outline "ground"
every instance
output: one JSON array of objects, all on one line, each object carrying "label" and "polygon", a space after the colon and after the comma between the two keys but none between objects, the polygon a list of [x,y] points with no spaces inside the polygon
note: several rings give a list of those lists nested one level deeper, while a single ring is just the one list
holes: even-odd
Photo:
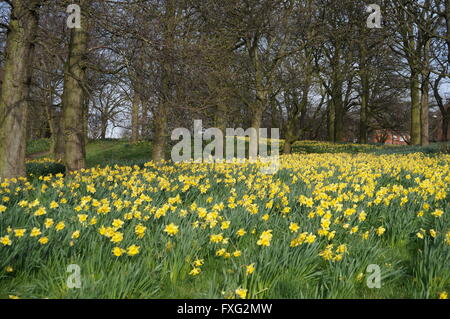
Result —
[{"label": "ground", "polygon": [[[262,174],[262,163],[183,164],[158,166],[148,161],[151,145],[146,142],[132,144],[125,141],[105,141],[88,144],[88,170],[67,176],[62,174],[3,182],[0,187],[0,298],[303,298],[446,298],[450,289],[450,219],[449,215],[450,155],[439,153],[441,146],[433,145],[426,149],[390,148],[380,146],[332,145],[326,143],[304,142],[296,144],[297,154],[281,156],[281,170],[274,175]],[[34,147],[29,154],[45,152],[45,148]],[[37,165],[50,160],[30,159]],[[77,284],[79,278],[80,288],[72,288],[68,281]],[[378,270],[380,274],[380,289],[376,287]]]}]

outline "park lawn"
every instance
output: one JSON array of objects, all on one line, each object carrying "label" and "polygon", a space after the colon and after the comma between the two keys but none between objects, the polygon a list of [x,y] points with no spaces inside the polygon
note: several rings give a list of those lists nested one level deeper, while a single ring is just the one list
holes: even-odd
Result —
[{"label": "park lawn", "polygon": [[99,165],[111,164],[132,165],[135,163],[144,163],[150,160],[151,156],[151,142],[144,141],[135,143],[131,143],[125,140],[109,140],[105,141],[95,141],[88,143],[86,151],[87,157],[86,159],[88,167],[93,167]]},{"label": "park lawn", "polygon": [[[450,222],[449,214],[450,156],[442,154],[430,156],[421,153],[380,155],[357,153],[282,155],[281,168],[275,175],[262,175],[261,164],[169,164],[157,166],[150,162],[143,166],[109,166],[95,167],[69,176],[55,175],[38,179],[3,182],[0,187],[0,297],[39,298],[429,298],[445,297],[450,290]],[[92,166],[112,158],[127,161],[130,154],[135,154],[134,161],[148,155],[148,145],[103,142],[89,144],[88,159]],[[71,289],[65,284],[70,275],[66,268],[73,263],[81,268],[81,289]],[[373,278],[369,264],[381,271],[381,288],[369,288]]]}]

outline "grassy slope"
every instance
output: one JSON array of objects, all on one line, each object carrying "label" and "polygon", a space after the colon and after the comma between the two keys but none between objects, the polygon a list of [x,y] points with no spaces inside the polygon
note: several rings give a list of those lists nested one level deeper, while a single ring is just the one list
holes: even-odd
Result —
[{"label": "grassy slope", "polygon": [[33,155],[31,154],[42,153],[50,150],[50,139],[37,139],[39,140],[34,140],[30,141],[27,143],[26,154],[28,156]]},{"label": "grassy slope", "polygon": [[[100,140],[91,142],[88,144],[86,149],[87,155],[87,163],[89,167],[100,165],[120,163],[123,164],[132,164],[147,161],[151,158],[151,143],[147,142],[131,143],[125,140]],[[49,152],[50,144],[49,139],[38,139],[40,140],[35,140],[28,143],[26,153],[29,157],[34,154]]]},{"label": "grassy slope", "polygon": [[119,141],[109,140],[107,141],[97,141],[89,143],[87,147],[87,165],[90,167],[98,165],[113,164],[118,163],[128,165],[148,161],[151,157],[151,143],[149,142],[130,143],[127,141]]},{"label": "grassy slope", "polygon": [[[395,206],[399,210],[393,212],[391,208],[375,213],[374,218],[381,218],[389,230],[396,229],[403,230],[398,234],[392,232],[382,240],[359,241],[359,235],[347,242],[350,247],[359,247],[351,252],[352,263],[327,265],[316,255],[317,251],[306,246],[293,251],[281,244],[275,246],[280,241],[276,238],[273,243],[276,249],[262,250],[254,249],[254,240],[243,238],[238,245],[246,253],[235,265],[229,264],[225,268],[223,262],[214,257],[214,251],[199,233],[181,233],[179,239],[174,238],[179,254],[165,254],[166,237],[162,231],[165,223],[159,222],[150,223],[148,233],[142,243],[146,248],[141,255],[130,263],[127,257],[117,260],[111,258],[109,249],[103,248],[110,243],[98,239],[96,232],[79,240],[79,249],[67,255],[62,248],[60,254],[43,255],[38,251],[31,250],[33,264],[23,265],[20,271],[0,280],[0,298],[13,294],[28,297],[75,298],[79,297],[140,298],[221,298],[221,287],[235,288],[243,283],[236,281],[236,272],[242,271],[241,265],[257,261],[258,269],[249,285],[256,292],[261,293],[253,297],[286,298],[333,298],[337,297],[358,298],[389,298],[436,297],[435,285],[431,285],[427,267],[440,268],[445,267],[445,246],[434,246],[430,249],[412,250],[407,243],[415,242],[413,231],[422,225],[413,214],[407,214],[407,219],[401,216],[404,211]],[[354,277],[360,272],[365,272],[367,262],[382,265],[385,276],[382,289],[369,289]],[[66,266],[71,263],[80,264],[85,276],[93,274],[83,279],[84,290],[68,290],[61,278],[67,278]],[[290,194],[293,215],[299,216],[302,229],[312,223],[300,207],[294,204],[295,198],[311,191],[301,182]],[[206,260],[201,277],[192,278],[186,275],[190,266],[185,260],[186,255],[193,259],[197,254]],[[118,150],[134,146],[113,145],[107,148],[105,144],[92,146],[94,153],[106,159]],[[271,226],[260,225],[259,233],[267,228],[280,227],[287,229],[288,221],[280,216],[274,215],[271,220]],[[226,202],[230,192],[222,186],[213,185],[212,192],[216,201]],[[234,225],[249,225],[249,215],[232,213],[227,215]],[[202,207],[208,207],[205,196],[197,194],[184,199],[186,208],[194,201]],[[237,183],[236,192],[241,195],[249,192],[244,183]],[[413,201],[408,209],[411,213],[419,210],[422,203]],[[176,223],[186,229],[192,220],[175,219]],[[279,178],[289,184],[289,171],[280,172]],[[74,215],[73,209],[68,207],[59,213],[68,216]],[[155,199],[154,205],[161,206],[165,199],[153,195]],[[382,187],[391,183],[391,179],[379,179]],[[372,220],[370,224],[379,225],[378,220]],[[326,181],[337,182],[337,176]],[[426,258],[418,253],[426,250]],[[162,196],[174,196],[176,192]],[[132,154],[139,154],[138,150],[134,150]],[[195,250],[192,243],[198,243]],[[440,289],[446,283],[437,285]],[[396,228],[391,225],[403,225]]]},{"label": "grassy slope", "polygon": [[[391,270],[404,273],[400,276],[393,276],[391,284],[385,285],[380,289],[368,289],[362,284],[356,284],[353,278],[356,272],[364,269],[340,269],[339,265],[324,272],[316,268],[316,263],[301,258],[291,259],[287,266],[305,270],[288,272],[279,277],[268,295],[263,295],[259,297],[292,298],[311,297],[318,298],[343,296],[357,298],[385,298],[426,297],[427,286],[423,288],[424,294],[414,295],[417,285],[411,278],[426,278],[422,281],[428,283],[426,268],[418,267],[423,258],[406,246],[408,231],[386,242],[384,247],[372,247],[372,241],[364,242],[368,245],[360,248],[382,265],[389,265],[394,261],[401,261],[401,264],[394,264]],[[222,266],[215,258],[208,258],[201,280],[186,279],[180,280],[175,277],[179,273],[174,271],[174,265],[185,265],[184,261],[163,260],[160,264],[154,256],[165,250],[158,237],[148,243],[156,246],[145,257],[137,260],[131,270],[126,263],[115,263],[107,267],[95,263],[95,259],[85,258],[83,268],[93,270],[97,277],[93,279],[86,296],[93,297],[103,296],[116,297],[146,297],[187,298],[198,297],[221,298],[220,292],[213,286],[224,279],[212,270]],[[29,297],[39,292],[39,296],[80,297],[77,291],[69,293],[66,288],[58,285],[59,281],[47,279],[57,277],[65,278],[67,275],[64,269],[60,267],[61,256],[53,256],[48,261],[47,267],[42,268],[37,265],[30,266],[29,271],[22,272],[15,279],[2,281],[0,296],[3,297],[16,291],[22,293],[29,291]],[[110,163],[130,164],[150,159],[151,146],[149,142],[131,144],[125,141],[99,141],[90,143],[87,150],[89,166]],[[400,224],[404,222],[389,210],[382,214],[386,223],[391,219],[392,224]],[[443,255],[440,251],[432,252],[429,257],[439,265],[438,258],[433,254]],[[124,275],[116,276],[112,274],[124,274],[133,270],[132,280],[128,281]],[[232,215],[234,225],[244,223],[238,215]],[[307,189],[301,188],[294,191],[293,197],[305,193]],[[218,200],[226,201],[228,195],[220,192]],[[109,284],[100,287],[94,284],[108,279]],[[92,251],[97,251],[95,245],[103,245],[103,242],[92,243]],[[344,280],[336,280],[335,272],[341,273]],[[277,260],[280,256],[264,256],[270,260]],[[244,188],[236,190],[241,194],[245,192]],[[129,282],[139,283],[138,287],[129,284]],[[114,295],[114,291],[121,291],[120,296]],[[391,180],[384,180],[382,184],[389,184]],[[406,150],[403,146],[397,150]],[[271,279],[268,272],[267,281]],[[208,204],[200,202],[204,207]],[[413,274],[422,270],[423,273]],[[280,218],[279,223],[285,222]],[[302,224],[309,222],[305,219]],[[421,148],[414,148],[417,152]],[[287,173],[283,177],[288,179]],[[264,286],[259,290],[264,290]]]},{"label": "grassy slope", "polygon": [[[146,141],[142,142],[134,143],[124,140],[99,140],[90,142],[87,146],[87,166],[92,167],[98,165],[116,164],[129,165],[140,164],[150,160],[151,156],[151,142]],[[416,146],[369,145],[347,144],[334,144],[323,142],[300,141],[294,144],[293,153],[356,153],[361,152],[379,154],[405,154],[419,152],[430,154],[441,152],[447,152],[450,148],[450,143],[433,143],[426,147]],[[30,142],[27,146],[27,155],[45,152],[49,150],[50,144],[49,139],[40,139]]]}]

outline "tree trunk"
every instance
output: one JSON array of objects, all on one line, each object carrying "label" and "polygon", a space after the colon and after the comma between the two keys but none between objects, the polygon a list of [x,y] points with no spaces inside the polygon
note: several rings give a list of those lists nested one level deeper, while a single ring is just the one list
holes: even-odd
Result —
[{"label": "tree trunk", "polygon": [[154,117],[154,138],[152,146],[152,160],[155,162],[160,162],[165,160],[165,153],[167,141],[168,133],[167,120],[167,116],[166,105],[159,105],[156,113]]},{"label": "tree trunk", "polygon": [[342,142],[344,137],[343,118],[344,114],[342,96],[342,81],[337,78],[333,81],[332,96],[334,116],[333,115],[334,123],[334,135],[333,142]]},{"label": "tree trunk", "polygon": [[295,130],[289,120],[288,121],[285,136],[285,140],[283,148],[283,154],[291,154],[292,148],[292,143],[295,142],[296,138],[294,130]]},{"label": "tree trunk", "polygon": [[64,85],[64,106],[63,113],[65,146],[65,163],[67,172],[71,172],[85,168],[86,164],[85,155],[85,130],[84,126],[86,110],[85,109],[85,94],[83,84],[86,80],[85,59],[87,48],[87,34],[85,28],[73,28],[71,34],[68,64],[66,70]]},{"label": "tree trunk", "polygon": [[360,45],[360,52],[361,56],[360,61],[360,67],[361,89],[361,105],[360,116],[359,139],[360,144],[367,144],[368,142],[367,129],[368,125],[367,120],[368,122],[367,116],[369,96],[370,92],[369,83],[369,78],[367,70],[366,61],[367,54],[365,44],[361,42]]},{"label": "tree trunk", "polygon": [[421,141],[421,109],[420,90],[419,77],[419,73],[412,69],[410,81],[411,107],[411,145],[420,145]]},{"label": "tree trunk", "polygon": [[328,110],[327,114],[328,124],[328,141],[331,142],[335,142],[335,107],[332,99],[331,98],[328,102]]},{"label": "tree trunk", "polygon": [[64,155],[64,137],[61,123],[62,119],[61,111],[55,111],[53,108],[53,89],[50,82],[48,85],[49,92],[45,110],[46,110],[47,120],[48,121],[51,135],[51,141],[50,152],[56,160],[62,160]]},{"label": "tree trunk", "polygon": [[421,146],[425,146],[429,145],[429,92],[428,77],[423,84],[422,91],[422,102],[421,123]]},{"label": "tree trunk", "polygon": [[450,108],[444,116],[443,115],[442,124],[442,135],[443,133],[442,140],[443,142],[447,142],[448,140],[448,133],[450,122]]},{"label": "tree trunk", "polygon": [[443,75],[439,75],[434,81],[432,84],[433,93],[438,106],[442,116],[442,125],[441,129],[443,134],[441,138],[440,136],[441,141],[447,141],[448,137],[448,129],[450,113],[450,105],[444,105],[444,102],[442,97],[440,94],[439,90],[440,82],[444,77]]},{"label": "tree trunk", "polygon": [[35,120],[36,124],[38,124],[40,128],[39,131],[39,137],[37,137],[41,139],[43,138],[47,138],[51,136],[51,133],[50,124],[47,120],[45,104],[44,103],[44,107],[40,108],[40,112],[39,116]]},{"label": "tree trunk", "polygon": [[31,80],[31,66],[34,44],[38,22],[38,16],[36,11],[40,1],[34,0],[22,1],[16,0],[12,0],[12,10],[6,46],[4,69],[4,76],[1,90],[0,113],[0,179],[16,177],[25,175],[26,131],[29,89]]},{"label": "tree trunk", "polygon": [[306,78],[302,91],[301,103],[298,100],[298,95],[294,93],[292,101],[294,107],[293,109],[292,116],[288,118],[286,126],[285,139],[285,143],[283,149],[283,154],[290,154],[292,150],[292,144],[298,140],[301,136],[304,129],[303,125],[306,117],[309,100],[309,93],[312,82],[312,69],[311,71],[312,60],[308,60],[308,62],[305,68]]},{"label": "tree trunk", "polygon": [[446,36],[447,49],[448,59],[448,63],[450,63],[450,0],[446,0],[445,5],[445,13],[446,29],[447,33],[446,31],[447,38]]},{"label": "tree trunk", "polygon": [[136,143],[139,139],[139,122],[140,104],[141,104],[139,96],[137,92],[135,92],[133,97],[132,106],[132,113],[131,138],[131,142]]},{"label": "tree trunk", "polygon": [[153,118],[154,137],[152,147],[152,160],[155,162],[159,162],[164,161],[168,135],[168,125],[167,121],[168,107],[171,105],[173,97],[173,56],[175,48],[174,39],[175,41],[176,17],[176,2],[173,0],[166,0],[164,34],[164,49],[162,68],[162,78],[161,99],[158,105]]},{"label": "tree trunk", "polygon": [[343,108],[342,97],[338,97],[335,109],[335,141],[338,142],[343,142],[344,140],[344,135],[343,120],[344,112]]},{"label": "tree trunk", "polygon": [[85,95],[83,111],[83,132],[84,142],[85,148],[89,141],[89,128],[88,124],[89,118],[89,98],[86,93]]},{"label": "tree trunk", "polygon": [[220,102],[219,102],[216,108],[214,123],[215,123],[215,128],[219,129],[225,134],[227,123],[227,107],[224,103]]},{"label": "tree trunk", "polygon": [[259,129],[261,128],[262,122],[263,112],[263,108],[261,104],[264,103],[262,100],[258,100],[256,104],[253,109],[253,114],[251,126],[252,130],[250,136],[250,140],[253,141],[257,141],[254,143],[249,143],[249,158],[255,158],[258,154],[260,139]]},{"label": "tree trunk", "polygon": [[102,113],[101,120],[101,139],[105,140],[106,138],[108,123],[108,119],[107,115],[103,115]]},{"label": "tree trunk", "polygon": [[422,93],[421,102],[421,145],[425,146],[429,145],[429,82],[430,78],[429,63],[429,52],[430,40],[428,40],[424,47],[424,67],[422,73],[422,78],[421,95]]},{"label": "tree trunk", "polygon": [[148,131],[149,125],[148,116],[149,106],[148,102],[141,102],[142,108],[140,126],[140,136],[142,140],[143,140],[147,139],[149,134],[148,135],[149,129]]},{"label": "tree trunk", "polygon": [[249,143],[249,158],[257,156],[259,147],[260,137],[259,130],[261,127],[263,114],[267,105],[267,101],[268,93],[266,88],[264,84],[264,75],[261,64],[258,51],[258,37],[253,37],[253,41],[248,41],[248,53],[252,63],[254,69],[255,75],[255,90],[256,92],[255,101],[252,106],[252,120],[251,125],[252,131],[250,135],[250,140],[256,143]]},{"label": "tree trunk", "polygon": [[53,130],[52,137],[51,152],[56,160],[63,160],[64,158],[64,132],[62,128],[62,111],[53,114]]},{"label": "tree trunk", "polygon": [[292,141],[286,138],[284,143],[283,150],[283,154],[286,155],[291,154],[292,148]]},{"label": "tree trunk", "polygon": [[360,144],[366,144],[368,143],[368,139],[367,128],[368,127],[367,122],[367,104],[368,96],[363,93],[361,97],[361,101],[360,120],[360,139],[359,137]]}]

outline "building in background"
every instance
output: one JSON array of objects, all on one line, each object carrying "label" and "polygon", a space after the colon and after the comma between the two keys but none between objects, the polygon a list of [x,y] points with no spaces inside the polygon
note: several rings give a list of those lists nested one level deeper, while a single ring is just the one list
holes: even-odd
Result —
[{"label": "building in background", "polygon": [[410,140],[410,136],[409,133],[403,132],[396,132],[390,129],[380,129],[376,130],[370,135],[369,140],[370,143],[377,143],[395,145],[408,145]]}]

